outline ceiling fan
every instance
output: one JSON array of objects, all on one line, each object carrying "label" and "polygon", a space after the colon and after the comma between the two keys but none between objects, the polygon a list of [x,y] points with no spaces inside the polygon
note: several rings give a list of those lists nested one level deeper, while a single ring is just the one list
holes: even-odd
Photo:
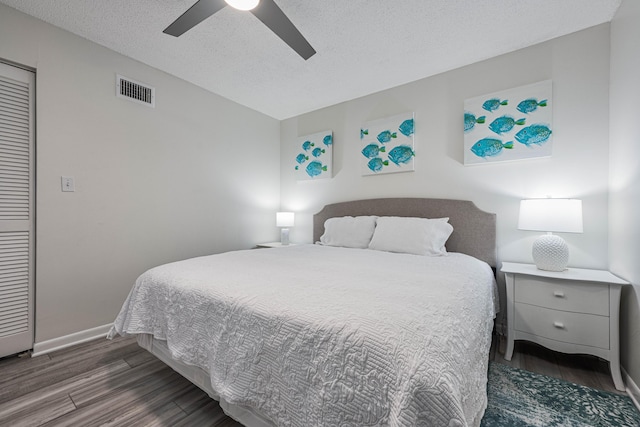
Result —
[{"label": "ceiling fan", "polygon": [[181,35],[220,10],[228,4],[236,9],[249,11],[259,19],[304,59],[306,60],[316,53],[313,48],[273,0],[199,0],[162,32],[177,37]]}]

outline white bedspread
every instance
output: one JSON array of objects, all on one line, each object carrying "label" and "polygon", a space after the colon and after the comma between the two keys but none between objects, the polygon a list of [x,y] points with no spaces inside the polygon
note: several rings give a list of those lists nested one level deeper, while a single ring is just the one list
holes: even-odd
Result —
[{"label": "white bedspread", "polygon": [[166,341],[174,359],[209,371],[213,388],[229,403],[256,408],[281,427],[334,426],[478,426],[485,408],[488,356],[495,309],[495,284],[490,266],[474,258],[453,252],[442,258],[310,245],[270,249],[239,251],[185,260],[153,268],[139,276],[109,335],[147,333]]}]

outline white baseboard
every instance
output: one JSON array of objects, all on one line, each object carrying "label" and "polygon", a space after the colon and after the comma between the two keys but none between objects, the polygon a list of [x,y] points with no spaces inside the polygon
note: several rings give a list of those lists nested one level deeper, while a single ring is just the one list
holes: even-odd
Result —
[{"label": "white baseboard", "polygon": [[32,357],[43,355],[54,351],[63,349],[71,346],[89,341],[106,336],[113,324],[108,324],[56,338],[40,342],[34,344],[33,348]]},{"label": "white baseboard", "polygon": [[639,411],[640,411],[640,389],[638,386],[623,367],[621,367],[622,375],[625,381],[627,394],[628,394]]}]

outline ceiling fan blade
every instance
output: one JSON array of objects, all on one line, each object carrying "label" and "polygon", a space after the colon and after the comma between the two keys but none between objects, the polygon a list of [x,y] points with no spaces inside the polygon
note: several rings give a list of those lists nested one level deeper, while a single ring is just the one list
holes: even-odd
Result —
[{"label": "ceiling fan blade", "polygon": [[315,54],[316,52],[313,48],[279,7],[273,0],[261,0],[257,7],[250,11],[268,27],[303,58],[306,60]]},{"label": "ceiling fan blade", "polygon": [[223,0],[199,0],[162,32],[177,37],[181,35],[226,6],[226,2]]}]

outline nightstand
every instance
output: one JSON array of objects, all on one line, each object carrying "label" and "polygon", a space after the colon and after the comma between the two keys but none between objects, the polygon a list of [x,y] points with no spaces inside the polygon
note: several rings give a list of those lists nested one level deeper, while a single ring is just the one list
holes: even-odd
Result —
[{"label": "nightstand", "polygon": [[258,244],[257,243],[256,248],[277,248],[290,246],[294,246],[296,245],[295,243],[291,243],[287,245],[282,245],[281,242],[270,242],[268,243],[264,243]]},{"label": "nightstand", "polygon": [[621,286],[628,283],[607,271],[572,268],[559,272],[539,270],[535,265],[504,262],[501,269],[506,278],[508,337],[505,359],[511,361],[515,340],[525,340],[537,343],[555,351],[569,353],[590,354],[609,361],[612,377],[617,390],[625,390],[620,372],[619,351],[619,311]]}]

